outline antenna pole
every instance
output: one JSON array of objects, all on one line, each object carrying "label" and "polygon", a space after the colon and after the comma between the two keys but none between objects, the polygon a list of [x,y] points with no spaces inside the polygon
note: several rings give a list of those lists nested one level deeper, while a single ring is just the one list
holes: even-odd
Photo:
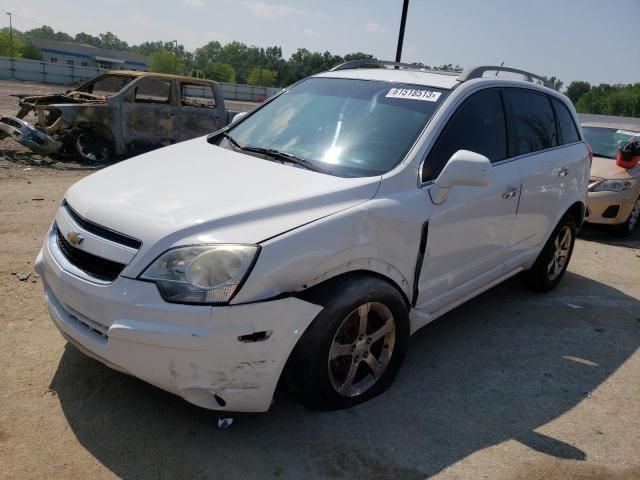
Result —
[{"label": "antenna pole", "polygon": [[403,44],[405,29],[409,0],[403,0],[403,6],[399,34],[396,54],[395,61],[399,63],[401,59]]}]

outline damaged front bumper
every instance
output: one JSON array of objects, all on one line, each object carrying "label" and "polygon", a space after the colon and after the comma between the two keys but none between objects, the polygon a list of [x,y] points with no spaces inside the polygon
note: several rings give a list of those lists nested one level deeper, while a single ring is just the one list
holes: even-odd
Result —
[{"label": "damaged front bumper", "polygon": [[10,137],[19,143],[27,147],[36,153],[43,155],[48,155],[53,154],[59,151],[63,144],[55,139],[39,128],[20,118],[12,116],[4,116],[0,118],[0,136],[5,137]]},{"label": "damaged front bumper", "polygon": [[122,277],[107,285],[92,284],[73,275],[64,269],[64,259],[54,240],[48,239],[38,256],[35,266],[43,281],[46,300],[51,318],[64,337],[86,354],[117,370],[130,374],[181,397],[194,404],[207,409],[241,412],[263,412],[269,409],[277,384],[287,360],[298,339],[323,307],[293,297],[241,305],[216,307],[170,304],[163,301],[154,283]]}]

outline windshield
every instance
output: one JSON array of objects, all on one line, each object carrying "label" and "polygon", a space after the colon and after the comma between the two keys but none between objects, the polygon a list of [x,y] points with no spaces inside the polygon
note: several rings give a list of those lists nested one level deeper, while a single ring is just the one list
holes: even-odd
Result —
[{"label": "windshield", "polygon": [[618,149],[625,143],[632,139],[635,135],[640,142],[640,132],[631,131],[622,129],[598,127],[583,127],[583,131],[587,142],[591,147],[594,155],[613,159],[616,158]]},{"label": "windshield", "polygon": [[84,85],[80,88],[75,90],[78,91],[101,96],[109,96],[117,93],[133,80],[136,77],[121,75],[102,75]]},{"label": "windshield", "polygon": [[378,81],[326,78],[310,78],[293,87],[227,131],[240,148],[268,149],[297,157],[312,163],[318,169],[338,176],[369,176],[381,174],[391,169],[401,161],[446,95],[445,91],[435,88]]}]

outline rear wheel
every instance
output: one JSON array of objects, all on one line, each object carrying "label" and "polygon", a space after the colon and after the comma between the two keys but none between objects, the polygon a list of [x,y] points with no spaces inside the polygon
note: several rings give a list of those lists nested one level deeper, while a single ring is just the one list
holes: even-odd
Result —
[{"label": "rear wheel", "polygon": [[576,237],[577,228],[575,219],[570,215],[566,215],[559,223],[548,240],[532,267],[523,273],[522,277],[525,283],[531,288],[535,290],[544,292],[552,290],[558,285],[565,273],[571,257]]},{"label": "rear wheel", "polygon": [[403,297],[395,288],[383,280],[365,275],[348,275],[316,289],[308,294],[309,300],[322,305],[324,309],[309,327],[295,347],[287,367],[287,380],[292,391],[304,404],[312,408],[327,410],[346,408],[365,401],[385,391],[391,384],[404,358],[409,336],[409,322],[407,310]]}]

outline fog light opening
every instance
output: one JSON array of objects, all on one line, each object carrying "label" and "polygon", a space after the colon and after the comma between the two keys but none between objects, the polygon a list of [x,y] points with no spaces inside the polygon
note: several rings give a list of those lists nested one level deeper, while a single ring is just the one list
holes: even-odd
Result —
[{"label": "fog light opening", "polygon": [[216,394],[213,394],[213,396],[216,401],[219,405],[219,406],[224,407],[226,406],[226,402],[223,398]]}]

